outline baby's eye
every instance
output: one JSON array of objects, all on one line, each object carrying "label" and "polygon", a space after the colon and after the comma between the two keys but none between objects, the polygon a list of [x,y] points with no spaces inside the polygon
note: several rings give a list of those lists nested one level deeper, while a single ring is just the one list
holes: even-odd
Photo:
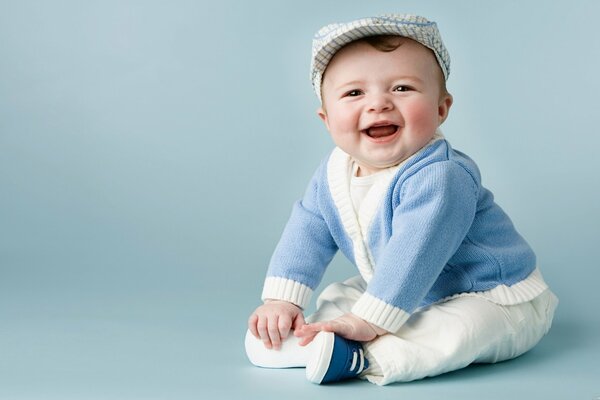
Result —
[{"label": "baby's eye", "polygon": [[411,90],[413,89],[408,86],[403,85],[399,85],[395,87],[394,86],[394,91],[401,92],[406,92]]},{"label": "baby's eye", "polygon": [[354,89],[345,93],[345,98],[346,96],[351,97],[353,97],[358,96],[362,94],[362,91],[358,89]]}]

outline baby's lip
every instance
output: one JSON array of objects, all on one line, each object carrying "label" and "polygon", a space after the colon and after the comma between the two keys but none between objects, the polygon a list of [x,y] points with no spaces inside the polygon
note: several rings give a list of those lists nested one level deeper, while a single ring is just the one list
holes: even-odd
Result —
[{"label": "baby's lip", "polygon": [[397,132],[399,125],[389,121],[379,121],[372,124],[360,131],[370,137],[374,137],[375,138],[388,136],[393,134]]},{"label": "baby's lip", "polygon": [[372,128],[377,126],[394,125],[398,125],[391,121],[384,120],[382,121],[378,121],[369,125],[369,128]]},{"label": "baby's lip", "polygon": [[368,131],[368,129],[375,127],[393,125],[397,126],[399,125],[393,122],[394,121],[383,120],[382,121],[378,121],[367,126],[361,131]]}]

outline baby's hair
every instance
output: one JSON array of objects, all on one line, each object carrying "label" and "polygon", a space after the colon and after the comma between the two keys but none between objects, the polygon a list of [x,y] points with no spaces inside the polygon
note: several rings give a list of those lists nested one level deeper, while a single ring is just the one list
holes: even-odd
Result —
[{"label": "baby's hair", "polygon": [[383,52],[390,52],[395,50],[400,47],[403,42],[403,38],[399,36],[395,35],[378,35],[376,36],[371,36],[360,39],[357,41],[363,41],[367,43],[376,49]]}]

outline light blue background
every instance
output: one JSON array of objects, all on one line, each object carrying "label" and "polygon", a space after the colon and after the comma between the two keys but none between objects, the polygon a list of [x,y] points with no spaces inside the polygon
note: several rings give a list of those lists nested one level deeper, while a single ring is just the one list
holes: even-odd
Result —
[{"label": "light blue background", "polygon": [[[337,395],[355,398],[493,398],[593,399],[600,395],[600,385],[591,381],[600,375],[598,334],[600,330],[597,250],[600,236],[600,171],[598,115],[600,86],[600,35],[597,27],[598,1],[254,1],[30,1],[0,1],[0,399],[63,399],[330,398]],[[318,105],[308,79],[311,35],[322,25],[385,12],[412,12],[437,21],[453,61],[448,85],[456,100],[443,130],[455,147],[471,155],[480,165],[484,181],[534,248],[546,278],[561,300],[554,328],[534,351],[516,360],[492,366],[478,366],[436,378],[382,389],[361,381],[321,388],[306,383],[302,371],[265,371],[249,366],[241,346],[247,316],[258,303],[266,265],[295,199],[301,195],[316,165],[332,146],[315,112]],[[326,277],[327,282],[354,274],[348,263],[337,257]]]}]

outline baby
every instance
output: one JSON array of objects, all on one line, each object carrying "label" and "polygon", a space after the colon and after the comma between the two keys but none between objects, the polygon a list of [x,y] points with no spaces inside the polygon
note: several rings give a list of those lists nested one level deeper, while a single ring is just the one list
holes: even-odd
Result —
[{"label": "baby", "polygon": [[[315,173],[302,200],[297,202],[271,260],[262,295],[263,303],[249,317],[245,351],[253,365],[270,368],[305,367],[309,382],[324,383],[359,377],[380,385],[423,378],[462,368],[472,363],[492,363],[517,357],[532,348],[549,331],[557,300],[542,278],[534,253],[493,198],[492,193],[481,185],[480,173],[475,163],[465,154],[453,149],[438,129],[448,116],[453,100],[446,87],[451,62],[435,23],[420,17],[408,15],[388,15],[326,26],[314,36],[311,79],[322,106],[317,110],[336,146]],[[357,267],[360,275],[326,287],[317,300],[317,311],[305,320],[302,312],[338,249]]]}]

